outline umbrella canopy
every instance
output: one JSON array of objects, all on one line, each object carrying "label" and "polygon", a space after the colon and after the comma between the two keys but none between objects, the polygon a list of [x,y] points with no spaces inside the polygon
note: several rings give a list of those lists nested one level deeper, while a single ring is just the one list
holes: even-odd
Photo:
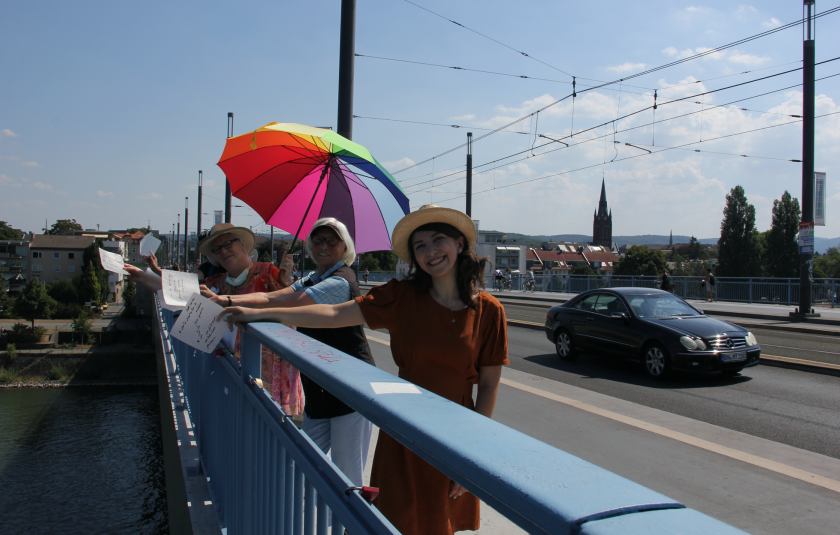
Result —
[{"label": "umbrella canopy", "polygon": [[226,175],[233,195],[245,202],[259,214],[267,224],[280,228],[304,240],[316,220],[323,217],[334,217],[346,225],[354,241],[357,253],[392,249],[390,237],[397,222],[410,211],[408,199],[396,181],[365,148],[329,130],[291,123],[269,123],[255,131],[228,139],[218,165]]}]

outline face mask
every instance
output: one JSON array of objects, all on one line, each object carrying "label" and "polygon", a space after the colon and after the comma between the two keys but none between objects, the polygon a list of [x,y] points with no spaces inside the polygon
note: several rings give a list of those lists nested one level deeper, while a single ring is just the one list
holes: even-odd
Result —
[{"label": "face mask", "polygon": [[226,283],[230,284],[230,285],[235,287],[241,285],[247,278],[249,272],[250,266],[249,266],[238,276],[236,278],[226,277]]}]

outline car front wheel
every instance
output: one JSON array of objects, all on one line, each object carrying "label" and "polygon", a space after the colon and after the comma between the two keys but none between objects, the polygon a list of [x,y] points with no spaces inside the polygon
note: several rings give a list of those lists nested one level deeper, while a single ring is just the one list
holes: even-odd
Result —
[{"label": "car front wheel", "polygon": [[565,329],[561,329],[556,336],[556,350],[560,359],[566,361],[572,361],[576,359],[577,355],[570,334]]},{"label": "car front wheel", "polygon": [[656,379],[661,379],[667,375],[669,368],[669,357],[666,350],[660,344],[652,344],[646,348],[642,359],[642,363],[646,374],[650,377]]}]

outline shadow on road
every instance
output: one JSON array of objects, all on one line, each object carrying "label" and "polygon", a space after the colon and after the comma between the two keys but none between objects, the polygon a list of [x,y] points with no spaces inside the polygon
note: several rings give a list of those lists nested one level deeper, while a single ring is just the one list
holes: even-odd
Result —
[{"label": "shadow on road", "polygon": [[726,377],[716,372],[685,372],[673,371],[666,379],[658,380],[646,376],[639,363],[619,358],[615,358],[589,354],[581,354],[577,360],[569,362],[560,360],[555,353],[542,354],[523,357],[524,361],[578,376],[581,379],[597,379],[659,389],[680,389],[705,388],[718,386],[723,387],[741,384],[751,381],[751,377],[743,375],[731,376]]}]

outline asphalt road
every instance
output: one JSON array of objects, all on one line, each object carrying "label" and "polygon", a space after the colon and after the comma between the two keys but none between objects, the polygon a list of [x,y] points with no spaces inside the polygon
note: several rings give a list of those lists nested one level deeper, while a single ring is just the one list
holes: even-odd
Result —
[{"label": "asphalt road", "polygon": [[[505,368],[494,418],[508,426],[682,502],[688,506],[754,534],[822,534],[838,532],[840,488],[840,416],[838,398],[840,377],[767,366],[750,367],[740,377],[724,379],[714,375],[677,374],[667,381],[650,381],[635,364],[595,355],[582,355],[575,363],[562,362],[556,357],[553,344],[538,330],[508,326],[510,366]],[[378,367],[396,374],[386,334],[369,332],[369,337],[381,340],[370,344]],[[517,533],[489,510],[486,515],[500,525],[487,533]]]}]

